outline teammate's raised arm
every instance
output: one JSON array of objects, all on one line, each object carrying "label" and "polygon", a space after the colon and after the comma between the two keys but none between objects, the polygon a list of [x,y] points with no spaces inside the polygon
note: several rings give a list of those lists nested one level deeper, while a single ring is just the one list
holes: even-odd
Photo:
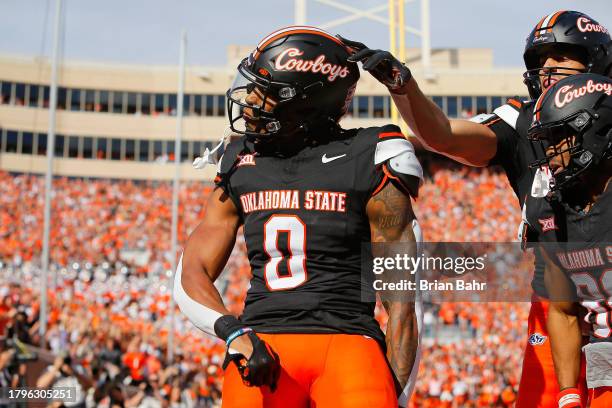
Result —
[{"label": "teammate's raised arm", "polygon": [[[387,357],[397,380],[398,395],[401,401],[410,399],[409,390],[404,392],[414,367],[417,354],[418,342],[418,327],[414,301],[406,299],[397,301],[383,300],[383,304],[389,316],[386,334]],[[415,219],[409,196],[400,190],[392,183],[388,183],[379,193],[370,199],[367,205],[367,210],[373,243],[402,243],[406,248],[410,256],[416,256],[416,241],[412,226]]]},{"label": "teammate's raised arm", "polygon": [[387,51],[377,50],[371,50],[361,43],[341,38],[344,43],[356,51],[348,60],[355,62],[359,61],[363,62],[363,68],[371,74],[388,88],[395,103],[401,115],[420,141],[429,149],[443,154],[462,163],[475,166],[486,166],[495,155],[497,147],[497,139],[495,133],[485,125],[464,120],[449,120],[438,106],[422,93],[408,68]]}]

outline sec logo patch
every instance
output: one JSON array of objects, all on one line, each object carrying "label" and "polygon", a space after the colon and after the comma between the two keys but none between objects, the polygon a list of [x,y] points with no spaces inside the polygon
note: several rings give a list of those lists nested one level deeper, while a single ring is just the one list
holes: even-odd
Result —
[{"label": "sec logo patch", "polygon": [[535,333],[530,336],[528,341],[530,345],[535,346],[542,345],[546,341],[547,337],[539,333]]}]

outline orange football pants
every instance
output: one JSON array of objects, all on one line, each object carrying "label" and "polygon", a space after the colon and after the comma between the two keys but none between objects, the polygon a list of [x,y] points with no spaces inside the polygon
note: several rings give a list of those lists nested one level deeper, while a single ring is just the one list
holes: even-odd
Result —
[{"label": "orange football pants", "polygon": [[593,389],[589,389],[589,408],[608,408],[612,407],[612,387],[608,386],[609,387],[600,387]]},{"label": "orange football pants", "polygon": [[222,408],[278,408],[394,408],[398,406],[393,378],[385,356],[375,340],[361,335],[333,334],[268,334],[258,333],[259,337],[270,345],[279,356],[282,369],[277,389],[273,394],[268,387],[248,387],[244,385],[235,365],[231,363],[225,371],[222,398]]},{"label": "orange football pants", "polygon": [[[559,388],[557,383],[549,337],[546,324],[548,313],[549,301],[534,294],[532,298],[530,311],[528,319],[528,339],[525,349],[517,402],[515,408],[543,408],[556,407]],[[586,386],[584,360],[583,358],[578,387],[581,392],[582,400],[586,401],[588,393]]]}]

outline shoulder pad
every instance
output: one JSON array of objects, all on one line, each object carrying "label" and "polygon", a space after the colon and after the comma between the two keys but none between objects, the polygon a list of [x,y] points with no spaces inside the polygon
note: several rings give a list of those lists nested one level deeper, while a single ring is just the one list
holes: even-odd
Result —
[{"label": "shoulder pad", "polygon": [[468,120],[475,123],[483,124],[486,124],[492,121],[497,118],[497,114],[488,114],[485,113],[474,116]]},{"label": "shoulder pad", "polygon": [[390,139],[379,141],[376,146],[375,157],[375,165],[383,165],[389,177],[398,181],[412,197],[418,197],[418,188],[423,184],[423,170],[415,154],[413,145],[406,138],[390,138]]},{"label": "shoulder pad", "polygon": [[499,107],[494,110],[494,114],[495,114],[511,127],[516,130],[517,126],[517,122],[521,111],[523,107],[524,103],[517,98],[509,98],[505,104]]}]

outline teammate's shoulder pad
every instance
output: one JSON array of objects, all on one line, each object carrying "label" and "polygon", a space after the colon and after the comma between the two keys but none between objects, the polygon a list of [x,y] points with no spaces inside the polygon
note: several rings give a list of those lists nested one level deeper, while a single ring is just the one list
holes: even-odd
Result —
[{"label": "teammate's shoulder pad", "polygon": [[525,102],[516,97],[508,99],[506,103],[499,107],[494,110],[494,114],[495,114],[511,127],[516,130],[517,124],[518,119],[520,114],[523,109]]},{"label": "teammate's shoulder pad", "polygon": [[469,121],[476,123],[483,124],[488,124],[498,118],[499,117],[495,114],[491,113],[492,114],[482,113],[484,114],[479,114],[469,119]]},{"label": "teammate's shoulder pad", "polygon": [[379,140],[376,146],[374,161],[376,166],[381,165],[388,171],[390,177],[397,180],[405,189],[408,193],[414,197],[418,197],[418,189],[423,182],[423,171],[419,161],[415,154],[414,148],[411,142],[405,138],[390,137]]}]

